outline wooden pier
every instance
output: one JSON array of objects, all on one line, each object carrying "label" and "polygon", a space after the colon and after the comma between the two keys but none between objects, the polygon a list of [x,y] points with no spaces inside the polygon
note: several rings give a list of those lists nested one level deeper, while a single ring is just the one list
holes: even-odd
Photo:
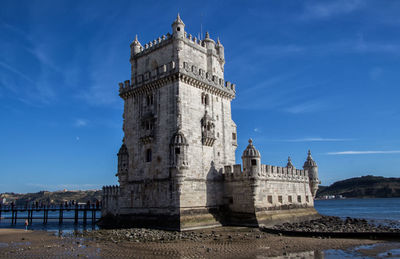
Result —
[{"label": "wooden pier", "polygon": [[[0,221],[7,220],[11,220],[11,224],[14,225],[17,223],[17,219],[23,219],[28,220],[29,225],[30,223],[31,225],[34,219],[39,219],[43,221],[43,224],[47,224],[49,219],[52,220],[58,220],[59,224],[62,224],[64,220],[74,220],[74,224],[78,224],[81,220],[83,224],[87,224],[88,220],[88,213],[91,217],[90,220],[91,224],[96,224],[96,212],[102,211],[100,206],[90,206],[86,205],[84,206],[55,207],[44,206],[42,207],[0,207]],[[64,217],[64,212],[74,211],[74,217]],[[49,211],[58,212],[58,217],[49,217]],[[11,211],[11,216],[3,217],[4,213],[10,213]]]}]

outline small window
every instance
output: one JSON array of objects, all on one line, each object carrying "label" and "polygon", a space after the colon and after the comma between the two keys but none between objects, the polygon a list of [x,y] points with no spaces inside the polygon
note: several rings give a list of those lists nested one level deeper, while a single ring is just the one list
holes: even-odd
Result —
[{"label": "small window", "polygon": [[219,137],[219,132],[217,132],[217,137]]},{"label": "small window", "polygon": [[151,162],[152,160],[152,150],[151,149],[147,149],[146,152],[146,162]]},{"label": "small window", "polygon": [[232,133],[232,139],[235,140],[236,140],[236,133]]},{"label": "small window", "polygon": [[298,203],[302,203],[301,202],[302,198],[301,200],[301,195],[298,195],[297,198]]},{"label": "small window", "polygon": [[309,201],[309,196],[307,194],[306,199],[307,204]]},{"label": "small window", "polygon": [[220,152],[216,153],[219,155],[217,156],[220,156]]},{"label": "small window", "polygon": [[147,95],[146,98],[146,102],[147,106],[153,105],[153,95]]},{"label": "small window", "polygon": [[177,31],[180,31],[180,27],[177,27]]},{"label": "small window", "polygon": [[258,165],[257,164],[257,160],[256,159],[252,159],[251,161],[251,165],[254,166]]},{"label": "small window", "polygon": [[281,195],[278,196],[278,201],[279,203],[283,203],[283,199]]},{"label": "small window", "polygon": [[271,195],[268,195],[267,200],[268,198],[268,203],[272,204],[273,203],[273,199]]},{"label": "small window", "polygon": [[180,154],[180,148],[175,148],[175,153],[176,155]]},{"label": "small window", "polygon": [[288,202],[291,203],[292,203],[292,196],[290,194],[288,197]]},{"label": "small window", "polygon": [[217,122],[219,120],[219,116],[217,114],[216,116]]},{"label": "small window", "polygon": [[207,93],[205,96],[205,105],[209,105],[209,96]]}]

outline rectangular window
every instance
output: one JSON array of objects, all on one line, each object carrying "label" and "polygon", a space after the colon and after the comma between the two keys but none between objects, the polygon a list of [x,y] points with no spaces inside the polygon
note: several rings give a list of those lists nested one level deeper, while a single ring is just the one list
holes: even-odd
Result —
[{"label": "rectangular window", "polygon": [[153,105],[153,95],[147,95],[146,98],[146,102],[147,106]]},{"label": "rectangular window", "polygon": [[236,133],[232,133],[232,140],[236,140]]},{"label": "rectangular window", "polygon": [[175,153],[176,155],[180,154],[180,148],[175,148]]},{"label": "rectangular window", "polygon": [[273,202],[272,196],[270,195],[266,198],[268,199],[268,203],[272,204]]},{"label": "rectangular window", "polygon": [[288,197],[288,202],[291,203],[292,203],[292,196],[290,194]]},{"label": "rectangular window", "polygon": [[283,203],[283,199],[282,196],[278,196],[278,201],[279,203]]},{"label": "rectangular window", "polygon": [[301,195],[298,195],[297,198],[298,203],[301,203]]},{"label": "rectangular window", "polygon": [[309,196],[307,194],[306,199],[307,204],[309,201]]},{"label": "rectangular window", "polygon": [[147,149],[146,152],[146,162],[151,162],[152,160],[152,150],[151,149]]},{"label": "rectangular window", "polygon": [[258,165],[257,164],[257,160],[256,159],[252,159],[251,161],[251,165],[254,166]]}]

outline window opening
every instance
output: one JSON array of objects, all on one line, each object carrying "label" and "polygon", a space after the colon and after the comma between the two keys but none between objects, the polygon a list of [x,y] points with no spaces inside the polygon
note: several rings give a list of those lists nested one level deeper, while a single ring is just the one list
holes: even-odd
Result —
[{"label": "window opening", "polygon": [[152,160],[152,150],[151,149],[147,149],[146,152],[146,162],[151,162]]}]

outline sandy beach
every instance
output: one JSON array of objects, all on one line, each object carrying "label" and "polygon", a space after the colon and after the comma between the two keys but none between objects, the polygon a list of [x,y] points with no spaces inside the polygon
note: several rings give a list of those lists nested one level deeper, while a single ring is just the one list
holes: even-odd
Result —
[{"label": "sandy beach", "polygon": [[[134,258],[265,258],[277,256],[287,257],[294,253],[302,252],[302,256],[306,258],[323,258],[323,251],[329,249],[346,249],[361,245],[368,245],[383,242],[374,240],[306,238],[302,237],[289,237],[267,234],[256,229],[223,227],[213,229],[200,230],[206,237],[209,233],[213,233],[214,239],[194,240],[157,241],[137,240],[138,239],[116,241],[95,239],[82,234],[62,236],[43,231],[28,231],[17,229],[0,229],[0,258],[68,258],[73,257],[100,258],[120,257],[125,258],[129,257]],[[368,250],[369,255],[375,251]]]}]

